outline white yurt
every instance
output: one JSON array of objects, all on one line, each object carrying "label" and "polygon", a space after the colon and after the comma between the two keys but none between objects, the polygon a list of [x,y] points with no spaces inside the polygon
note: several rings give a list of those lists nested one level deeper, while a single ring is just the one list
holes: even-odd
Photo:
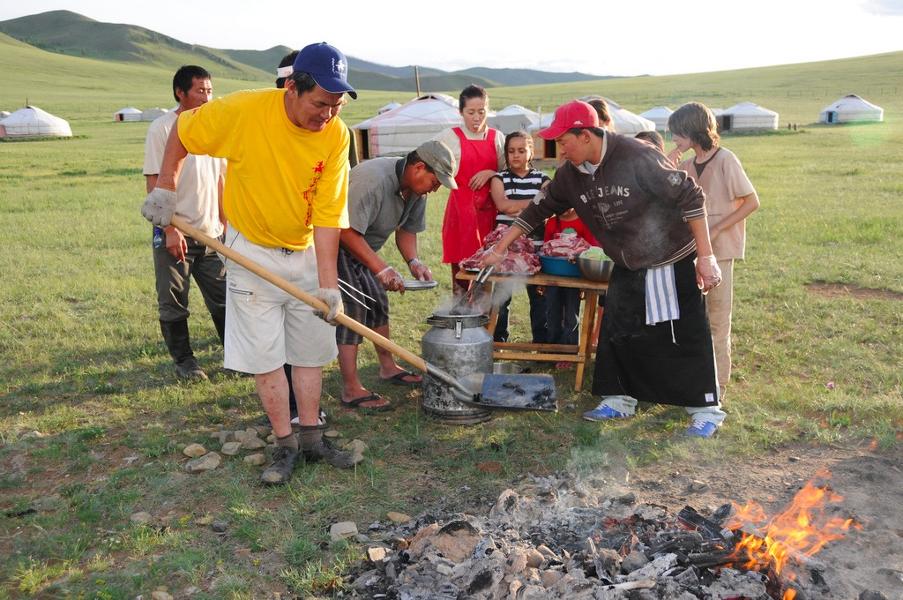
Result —
[{"label": "white yurt", "polygon": [[26,138],[49,137],[71,137],[72,133],[69,123],[65,120],[48,113],[36,107],[28,106],[14,112],[0,122],[0,138]]},{"label": "white yurt", "polygon": [[162,108],[158,107],[155,107],[142,111],[140,116],[142,121],[149,122],[147,121],[152,121],[161,116],[169,112],[167,109]]},{"label": "white yurt", "polygon": [[653,122],[657,130],[662,131],[668,131],[668,119],[673,112],[668,106],[656,106],[638,115]]},{"label": "white yurt", "polygon": [[775,112],[751,102],[742,102],[724,110],[722,114],[725,130],[735,131],[777,130],[780,116]]},{"label": "white yurt", "polygon": [[114,113],[114,122],[137,122],[141,121],[142,110],[132,107],[125,107]]},{"label": "white yurt", "polygon": [[819,122],[829,124],[860,122],[883,122],[884,109],[854,94],[849,94],[839,99],[822,110],[819,117]]},{"label": "white yurt", "polygon": [[353,131],[357,138],[357,148],[362,159],[391,155],[404,155],[448,127],[457,126],[462,124],[456,101],[448,95],[430,92],[393,109],[352,126]]},{"label": "white yurt", "polygon": [[516,104],[512,104],[496,112],[493,116],[488,119],[489,126],[496,128],[506,134],[521,130],[527,131],[532,127],[538,124],[540,120],[539,114],[520,105]]},{"label": "white yurt", "polygon": [[395,109],[401,106],[401,104],[397,102],[390,102],[377,110],[378,115]]}]

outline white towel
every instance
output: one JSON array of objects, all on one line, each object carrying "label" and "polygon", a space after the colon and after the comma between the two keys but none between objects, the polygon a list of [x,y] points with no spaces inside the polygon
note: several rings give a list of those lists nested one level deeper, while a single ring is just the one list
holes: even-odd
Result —
[{"label": "white towel", "polygon": [[678,320],[680,316],[673,264],[647,269],[645,287],[646,325],[654,325],[661,322]]}]

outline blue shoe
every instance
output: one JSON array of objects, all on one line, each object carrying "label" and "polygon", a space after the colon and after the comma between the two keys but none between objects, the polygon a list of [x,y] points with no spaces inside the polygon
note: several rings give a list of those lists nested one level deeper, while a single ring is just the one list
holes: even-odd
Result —
[{"label": "blue shoe", "polygon": [[592,410],[586,412],[582,414],[583,419],[590,421],[602,421],[628,418],[630,415],[614,409],[609,406],[601,403],[599,406]]},{"label": "blue shoe", "polygon": [[689,437],[704,438],[709,438],[713,437],[717,430],[718,426],[714,423],[706,421],[694,421],[692,425],[685,430],[685,435]]}]

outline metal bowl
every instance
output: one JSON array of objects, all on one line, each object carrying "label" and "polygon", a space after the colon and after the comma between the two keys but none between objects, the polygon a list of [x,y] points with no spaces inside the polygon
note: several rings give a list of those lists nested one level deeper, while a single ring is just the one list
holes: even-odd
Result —
[{"label": "metal bowl", "polygon": [[589,258],[578,257],[577,262],[580,271],[585,279],[597,282],[608,282],[612,272],[614,264],[612,260],[600,260]]}]

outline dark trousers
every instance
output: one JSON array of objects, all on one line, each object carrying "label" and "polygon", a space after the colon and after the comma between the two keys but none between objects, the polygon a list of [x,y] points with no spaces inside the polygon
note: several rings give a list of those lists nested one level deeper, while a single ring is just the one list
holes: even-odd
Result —
[{"label": "dark trousers", "polygon": [[[539,286],[526,285],[530,307],[530,318],[532,338],[532,343],[548,343],[547,314],[547,304],[546,297],[538,292]],[[494,333],[494,341],[501,342],[507,342],[509,338],[509,306],[511,302],[510,297],[499,306],[498,318]]]},{"label": "dark trousers", "polygon": [[579,332],[580,289],[549,286],[545,290],[548,326],[548,343],[557,344],[569,344],[574,345],[578,344]]},{"label": "dark trousers", "polygon": [[158,307],[160,321],[171,322],[186,320],[190,314],[188,306],[191,276],[195,280],[217,328],[225,321],[226,288],[225,281],[225,268],[218,255],[201,243],[186,237],[188,249],[184,261],[179,262],[164,248],[153,248]]}]

